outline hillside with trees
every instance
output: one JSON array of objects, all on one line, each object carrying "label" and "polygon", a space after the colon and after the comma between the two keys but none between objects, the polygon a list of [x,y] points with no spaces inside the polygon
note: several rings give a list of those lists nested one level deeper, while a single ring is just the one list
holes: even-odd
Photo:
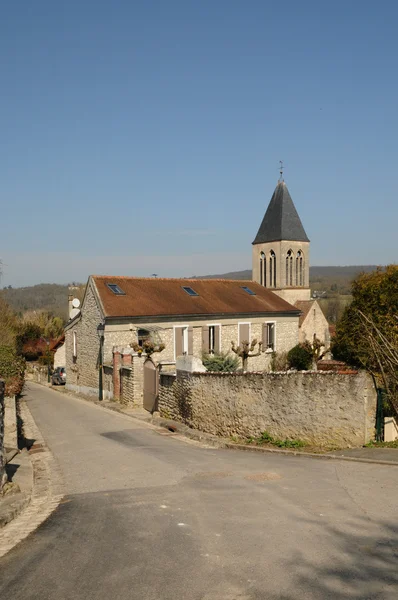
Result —
[{"label": "hillside with trees", "polygon": [[[2,296],[7,304],[18,314],[22,316],[25,312],[39,311],[43,311],[56,317],[60,317],[65,322],[68,316],[68,295],[70,286],[58,284],[39,284],[34,286],[18,288],[7,288],[2,291]],[[74,296],[81,299],[84,293],[85,286],[81,284],[73,284],[72,288]]]}]

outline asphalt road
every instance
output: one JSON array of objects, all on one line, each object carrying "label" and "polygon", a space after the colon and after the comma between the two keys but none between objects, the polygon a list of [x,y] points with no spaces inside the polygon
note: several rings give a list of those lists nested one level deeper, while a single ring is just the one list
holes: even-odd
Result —
[{"label": "asphalt road", "polygon": [[398,467],[393,467],[206,448],[165,435],[141,422],[30,383],[26,402],[62,470],[68,495],[62,504],[40,528],[0,560],[0,598],[6,600],[255,600],[347,599],[390,600],[398,599]]}]

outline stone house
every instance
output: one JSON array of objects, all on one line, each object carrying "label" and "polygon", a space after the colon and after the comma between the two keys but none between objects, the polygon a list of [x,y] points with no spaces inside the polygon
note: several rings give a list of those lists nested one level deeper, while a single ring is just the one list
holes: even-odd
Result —
[{"label": "stone house", "polygon": [[[125,355],[130,355],[129,364],[131,368],[132,343],[141,344],[148,337],[165,344],[165,350],[153,356],[155,362],[174,363],[177,357],[186,354],[201,358],[204,352],[230,352],[232,340],[237,343],[255,338],[263,343],[261,355],[250,359],[250,368],[254,370],[269,370],[272,352],[287,351],[298,342],[300,310],[266,288],[252,281],[188,279],[172,279],[96,276],[90,276],[80,313],[67,324],[65,332],[67,388],[83,393],[98,395],[101,375],[105,398],[116,395],[114,388],[115,353],[119,355],[122,348],[131,348]],[[142,362],[136,355],[132,367],[137,370]]]}]

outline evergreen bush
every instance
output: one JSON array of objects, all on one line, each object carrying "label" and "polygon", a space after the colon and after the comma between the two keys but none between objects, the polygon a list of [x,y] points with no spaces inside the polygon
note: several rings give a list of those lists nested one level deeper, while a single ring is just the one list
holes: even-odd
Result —
[{"label": "evergreen bush", "polygon": [[309,342],[307,340],[306,342],[299,344],[295,346],[288,352],[287,357],[288,363],[290,368],[293,369],[299,370],[299,371],[311,369],[313,362],[313,350]]},{"label": "evergreen bush", "polygon": [[202,359],[203,364],[208,371],[213,372],[233,372],[237,370],[239,366],[239,360],[237,356],[233,356],[228,353],[216,353],[212,354],[203,354]]}]

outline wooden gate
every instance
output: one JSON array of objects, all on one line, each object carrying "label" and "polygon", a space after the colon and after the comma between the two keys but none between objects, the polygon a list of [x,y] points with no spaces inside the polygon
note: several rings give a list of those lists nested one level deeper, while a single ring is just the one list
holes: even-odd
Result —
[{"label": "wooden gate", "polygon": [[143,401],[143,405],[146,410],[152,413],[157,410],[158,404],[159,378],[159,367],[155,365],[153,361],[149,357],[144,364],[144,378]]}]

